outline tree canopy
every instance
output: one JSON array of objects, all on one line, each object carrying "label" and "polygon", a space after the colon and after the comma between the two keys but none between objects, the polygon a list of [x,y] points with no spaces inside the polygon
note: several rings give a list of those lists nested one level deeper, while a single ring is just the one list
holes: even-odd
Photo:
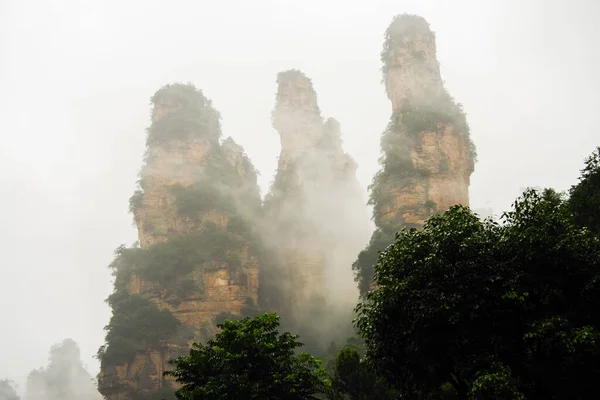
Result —
[{"label": "tree canopy", "polygon": [[299,399],[316,399],[330,392],[330,385],[325,371],[320,366],[320,362],[306,353],[294,354],[302,344],[297,341],[298,337],[287,332],[278,333],[279,317],[273,313],[235,321],[228,320],[218,326],[221,330],[213,340],[209,340],[205,345],[195,343],[188,356],[179,357],[172,362],[176,368],[164,374],[175,377],[182,386],[176,393],[178,399],[192,400],[229,399]]},{"label": "tree canopy", "polygon": [[600,234],[600,147],[597,147],[595,151],[585,160],[585,166],[581,173],[579,183],[571,188],[569,202],[576,221],[580,225],[585,226],[599,234]]},{"label": "tree canopy", "polygon": [[597,398],[600,394],[596,379],[600,378],[600,316],[597,311],[600,306],[600,239],[590,231],[575,224],[569,203],[551,189],[540,193],[529,189],[514,204],[513,210],[504,214],[502,224],[480,219],[466,207],[456,206],[444,213],[430,218],[422,230],[405,229],[398,233],[394,244],[381,253],[374,274],[379,287],[367,295],[367,300],[358,306],[357,328],[366,340],[367,360],[373,369],[409,398],[439,398],[441,388],[450,383],[459,399],[519,398],[536,399],[572,399]]},{"label": "tree canopy", "polygon": [[360,349],[357,345],[348,344],[341,349],[333,362],[332,387],[334,391],[333,400],[390,400],[399,398],[397,393],[390,389],[384,381],[374,373],[367,363],[361,360]]}]

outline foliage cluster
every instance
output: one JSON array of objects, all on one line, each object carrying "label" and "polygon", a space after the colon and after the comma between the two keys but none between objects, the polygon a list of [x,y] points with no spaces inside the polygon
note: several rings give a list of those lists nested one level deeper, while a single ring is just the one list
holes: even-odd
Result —
[{"label": "foliage cluster", "polygon": [[578,184],[572,187],[570,191],[570,198],[569,203],[577,223],[588,228],[600,235],[600,209],[598,206],[600,203],[600,147],[597,147],[595,151],[585,160],[585,167],[581,172],[581,176]]},{"label": "foliage cluster", "polygon": [[203,290],[201,277],[203,271],[210,270],[214,268],[228,268],[233,276],[243,277],[243,271],[240,253],[244,247],[254,246],[253,238],[248,234],[248,225],[242,220],[232,218],[226,229],[222,229],[210,222],[205,222],[201,231],[183,235],[174,236],[166,242],[156,244],[147,249],[143,249],[138,247],[128,248],[121,246],[115,251],[115,258],[110,265],[115,277],[115,288],[123,290],[131,279],[132,274],[136,274],[146,281],[153,282],[160,287],[180,297],[193,293],[201,294]]},{"label": "foliage cluster", "polygon": [[375,279],[380,287],[367,295],[367,301],[358,306],[357,327],[366,341],[369,366],[408,398],[436,398],[443,386],[452,385],[457,399],[510,398],[542,398],[546,399],[589,398],[600,396],[596,380],[600,375],[600,319],[595,311],[600,305],[600,239],[591,232],[576,225],[568,203],[556,192],[547,189],[543,194],[528,190],[515,202],[513,211],[505,213],[502,226],[490,220],[482,221],[466,207],[456,206],[442,214],[431,217],[421,231],[405,229],[398,233],[395,243],[384,251],[375,267]]},{"label": "foliage cluster", "polygon": [[316,399],[317,395],[331,392],[327,374],[316,359],[306,353],[294,354],[301,345],[294,334],[278,332],[279,318],[274,314],[263,314],[252,319],[246,318],[239,321],[228,320],[218,326],[221,330],[213,340],[209,340],[205,345],[195,343],[188,356],[178,358],[173,362],[177,368],[164,374],[175,377],[182,386],[177,392],[178,399],[222,399],[226,398],[257,399]]},{"label": "foliage cluster", "polygon": [[359,400],[391,400],[400,398],[395,390],[391,389],[381,377],[377,376],[367,363],[361,359],[361,349],[354,345],[349,344],[342,348],[331,363],[331,376],[333,393],[332,400],[356,399]]},{"label": "foliage cluster", "polygon": [[177,184],[171,186],[171,192],[175,197],[175,205],[179,216],[185,218],[196,219],[201,218],[209,212],[214,211],[228,215],[232,214],[236,208],[232,198],[228,196],[223,196],[215,186],[209,180],[204,181],[200,181],[188,186]]},{"label": "foliage cluster", "polygon": [[203,138],[215,143],[221,138],[220,115],[217,110],[213,108],[211,101],[206,98],[201,91],[192,84],[175,83],[167,85],[157,91],[151,99],[155,111],[160,110],[161,114],[159,118],[155,118],[147,131],[147,145],[167,142],[171,140],[183,140],[191,138]]},{"label": "foliage cluster", "polygon": [[133,195],[130,197],[129,202],[129,212],[135,215],[137,209],[142,206],[143,198],[144,194],[142,189],[136,189]]},{"label": "foliage cluster", "polygon": [[133,392],[131,396],[131,400],[176,400],[176,396],[175,394],[176,390],[168,386],[164,386],[159,389],[155,392],[151,393],[147,393],[136,391]]},{"label": "foliage cluster", "polygon": [[151,347],[159,347],[170,337],[175,333],[180,323],[168,310],[159,310],[156,305],[140,295],[128,293],[124,291],[117,291],[109,296],[108,303],[113,310],[113,314],[106,328],[106,344],[100,347],[97,355],[103,365],[117,365],[131,361],[139,351],[143,351]]},{"label": "foliage cluster", "polygon": [[366,248],[359,253],[356,261],[351,265],[355,273],[355,280],[358,281],[360,294],[364,296],[368,292],[370,283],[373,281],[374,275],[374,266],[378,262],[379,253],[382,251],[394,241],[396,231],[388,225],[386,225],[382,228],[376,228]]}]

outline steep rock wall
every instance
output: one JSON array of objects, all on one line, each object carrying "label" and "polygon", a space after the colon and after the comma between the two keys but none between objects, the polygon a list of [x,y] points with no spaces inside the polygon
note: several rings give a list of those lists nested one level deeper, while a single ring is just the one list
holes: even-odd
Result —
[{"label": "steep rock wall", "polygon": [[353,266],[356,272],[362,295],[372,286],[373,266],[377,260],[377,253],[393,241],[395,232],[404,227],[420,228],[428,217],[434,213],[443,211],[455,204],[469,205],[469,184],[476,156],[465,115],[460,104],[456,103],[444,88],[436,55],[435,37],[428,24],[422,17],[404,14],[395,17],[385,34],[384,48],[381,54],[383,78],[387,95],[392,104],[392,118],[381,139],[380,169],[375,176],[371,185],[370,203],[374,208],[374,220],[377,228],[368,247],[361,253]]},{"label": "steep rock wall", "polygon": [[173,384],[163,378],[162,374],[169,366],[168,361],[187,352],[192,341],[204,340],[214,332],[215,318],[222,314],[242,314],[251,311],[257,301],[258,281],[258,262],[255,237],[250,220],[257,217],[260,207],[260,199],[255,170],[241,148],[231,138],[221,141],[220,116],[201,92],[191,85],[174,84],[163,87],[153,97],[152,124],[148,130],[145,162],[140,174],[139,188],[130,199],[130,205],[139,233],[139,247],[130,248],[120,247],[111,266],[115,279],[115,292],[107,299],[113,310],[113,316],[107,328],[106,345],[100,349],[101,369],[98,388],[105,398],[112,400],[172,398]]},{"label": "steep rock wall", "polygon": [[[345,295],[354,300],[357,293],[343,293],[344,277],[348,276],[350,282],[347,287],[352,288],[352,277],[347,268],[352,261],[344,259],[347,254],[362,247],[368,238],[360,235],[369,232],[362,193],[355,176],[356,164],[343,150],[339,123],[331,118],[324,121],[311,80],[298,70],[289,70],[279,74],[277,78],[278,87],[275,107],[272,114],[273,125],[280,135],[281,149],[276,176],[264,204],[267,237],[277,255],[276,271],[269,271],[269,265],[264,266],[264,288],[269,293],[261,297],[284,315],[292,315],[298,321],[312,313],[311,307],[325,307],[324,302],[340,300],[332,298]],[[337,276],[337,287],[332,281]]]}]

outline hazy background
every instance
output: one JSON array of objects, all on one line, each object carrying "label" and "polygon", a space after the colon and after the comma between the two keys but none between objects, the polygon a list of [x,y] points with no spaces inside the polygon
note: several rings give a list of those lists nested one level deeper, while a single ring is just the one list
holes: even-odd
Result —
[{"label": "hazy background", "polygon": [[79,344],[90,373],[97,374],[98,364],[92,357],[103,341],[103,328],[111,314],[103,301],[112,289],[107,266],[117,245],[137,240],[127,209],[140,166],[149,111],[149,98],[161,85],[175,81],[190,81],[201,87],[223,116],[223,132],[242,144],[260,172],[263,195],[273,176],[280,139],[269,122],[276,88],[275,75],[283,69],[300,68],[312,79],[325,117],[333,116],[341,122],[345,149],[359,162],[358,177],[365,190],[378,166],[379,138],[390,117],[391,107],[380,84],[379,59],[384,31],[395,14],[406,12],[423,14],[437,34],[438,56],[448,90],[465,108],[479,155],[471,186],[472,208],[491,207],[497,212],[509,207],[521,188],[528,185],[551,186],[562,190],[574,183],[583,160],[599,143],[598,128],[600,122],[599,33],[600,4],[597,0],[429,1],[269,0],[171,1],[0,0],[0,250],[0,377],[10,378],[22,385],[29,370],[45,365],[50,345],[70,336]]}]

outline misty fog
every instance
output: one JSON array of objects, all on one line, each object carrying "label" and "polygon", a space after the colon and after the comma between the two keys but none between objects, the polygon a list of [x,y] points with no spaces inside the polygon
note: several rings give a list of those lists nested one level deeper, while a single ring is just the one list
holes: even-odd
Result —
[{"label": "misty fog", "polygon": [[[571,2],[557,0],[503,1],[462,0],[296,1],[266,0],[255,2],[228,0],[217,2],[170,1],[0,0],[0,174],[1,244],[3,259],[0,268],[0,357],[0,379],[15,381],[22,396],[29,372],[48,363],[48,348],[71,337],[79,346],[85,368],[94,377],[99,367],[93,356],[103,342],[110,311],[104,300],[112,289],[108,265],[118,244],[134,242],[138,236],[127,208],[142,161],[146,128],[149,123],[149,98],[159,87],[172,82],[192,82],[208,96],[222,115],[223,136],[232,136],[244,149],[260,173],[259,180],[263,196],[272,181],[281,144],[270,118],[275,99],[277,72],[297,67],[312,79],[322,114],[340,121],[344,149],[358,164],[357,174],[366,204],[368,186],[378,166],[379,140],[392,110],[381,83],[380,54],[384,31],[394,15],[406,12],[422,15],[436,34],[438,57],[447,90],[463,105],[479,155],[470,186],[471,208],[494,214],[507,209],[523,187],[536,185],[564,190],[575,182],[584,159],[597,144],[600,116],[599,31],[600,3],[594,0]],[[350,281],[352,270],[348,263],[346,281]],[[356,254],[345,255],[351,264]]]}]

